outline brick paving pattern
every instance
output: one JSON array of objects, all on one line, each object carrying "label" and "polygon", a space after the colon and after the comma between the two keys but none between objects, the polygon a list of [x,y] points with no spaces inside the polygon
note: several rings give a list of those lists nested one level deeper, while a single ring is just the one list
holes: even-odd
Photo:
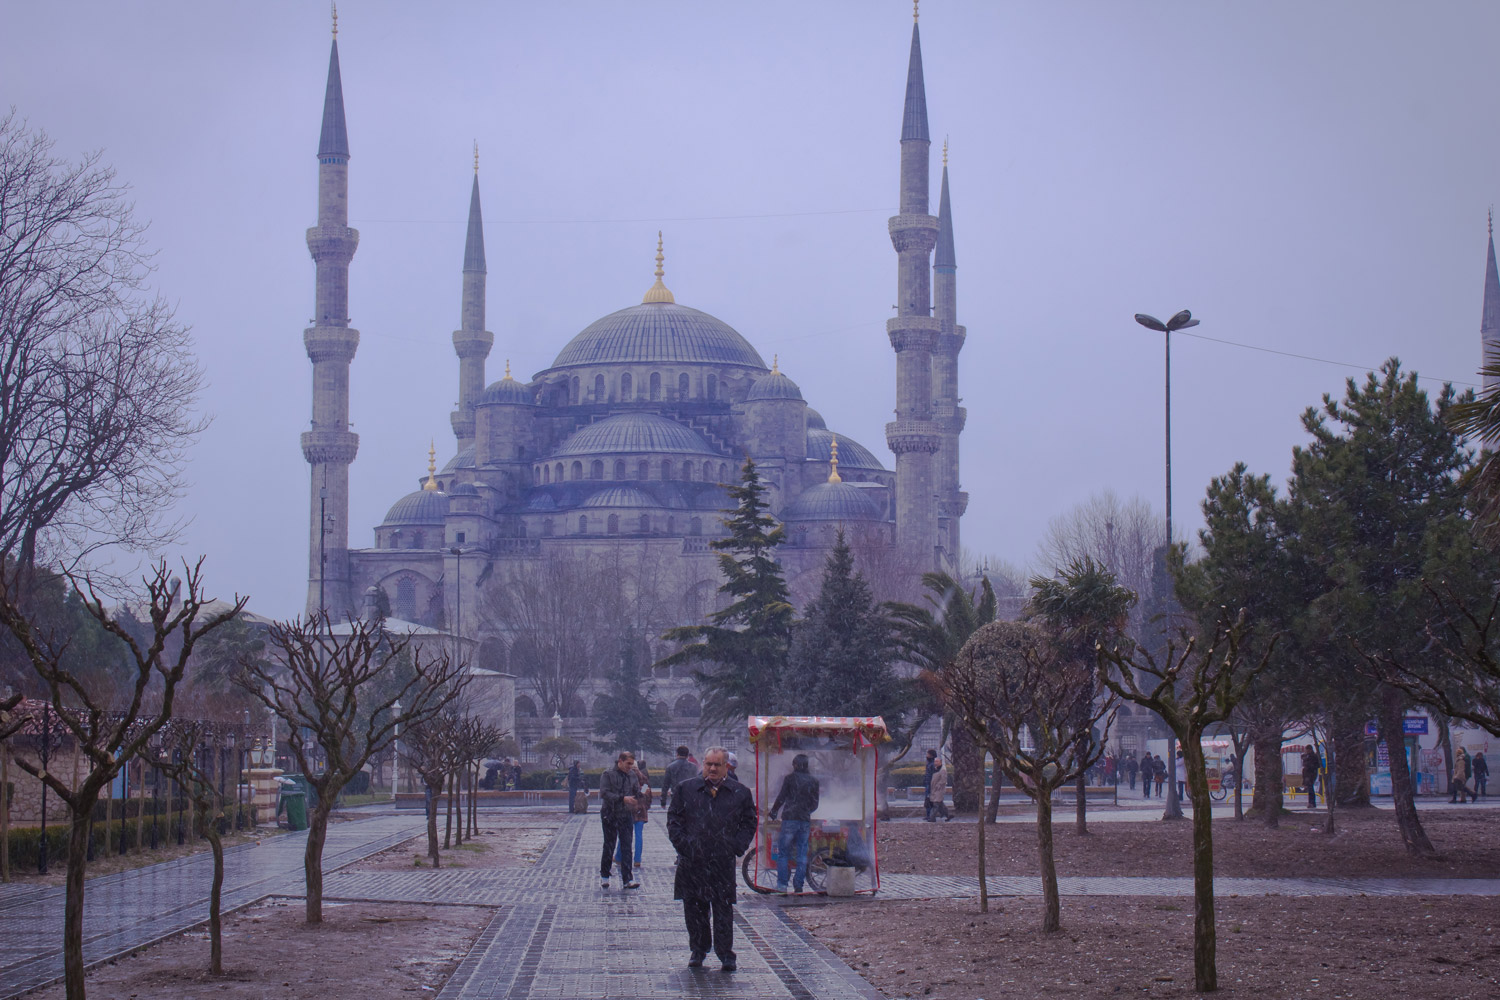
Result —
[{"label": "brick paving pattern", "polygon": [[[88,880],[85,888],[84,959],[91,965],[177,933],[207,919],[207,895],[212,872],[212,855],[206,853]],[[0,896],[0,1000],[5,1000],[62,977],[63,888],[10,887],[13,891]],[[226,851],[222,905],[226,912],[273,894],[302,894],[305,834],[286,834]],[[324,856],[325,870],[351,863],[406,840],[422,829],[421,817],[391,816],[330,825]]]}]

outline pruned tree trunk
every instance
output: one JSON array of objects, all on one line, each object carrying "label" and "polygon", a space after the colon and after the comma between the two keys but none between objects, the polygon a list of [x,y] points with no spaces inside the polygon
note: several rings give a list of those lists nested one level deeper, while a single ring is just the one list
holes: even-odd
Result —
[{"label": "pruned tree trunk", "polygon": [[1369,774],[1365,744],[1364,723],[1363,719],[1330,727],[1334,751],[1334,796],[1338,806],[1345,809],[1371,806]]},{"label": "pruned tree trunk", "polygon": [[1076,784],[1075,833],[1084,837],[1089,834],[1086,815],[1086,774],[1081,768],[1075,782]]},{"label": "pruned tree trunk", "polygon": [[1002,788],[1002,784],[1004,776],[997,766],[993,772],[991,778],[988,806],[986,812],[986,818],[989,823],[997,823],[999,801]]},{"label": "pruned tree trunk", "polygon": [[446,794],[445,799],[445,825],[443,845],[444,850],[452,847],[453,816],[454,796],[453,792],[454,778],[453,774],[449,773],[445,779]]},{"label": "pruned tree trunk", "polygon": [[320,795],[317,805],[313,811],[310,821],[304,855],[304,863],[306,886],[306,922],[310,924],[321,923],[321,913],[323,886],[322,857],[331,807],[331,798]]},{"label": "pruned tree trunk", "polygon": [[1391,688],[1382,694],[1379,728],[1387,746],[1392,784],[1393,805],[1397,823],[1408,852],[1416,856],[1431,857],[1437,853],[1421,824],[1415,805],[1412,781],[1406,757],[1401,705],[1398,693]]},{"label": "pruned tree trunk", "polygon": [[0,883],[9,883],[10,877],[9,841],[10,813],[9,788],[9,745],[0,739]]},{"label": "pruned tree trunk", "polygon": [[454,842],[455,846],[461,846],[465,836],[466,814],[466,801],[463,794],[466,774],[466,766],[460,763],[453,774],[454,799],[453,808],[453,813],[457,821]]},{"label": "pruned tree trunk", "polygon": [[216,823],[210,821],[205,824],[205,833],[209,841],[213,859],[213,869],[209,905],[210,963],[210,974],[216,976],[223,975],[222,960],[221,894],[224,877],[224,857],[222,840]]},{"label": "pruned tree trunk", "polygon": [[[986,914],[989,910],[989,901],[987,885],[985,820],[981,819],[976,825],[978,838],[977,847],[980,911]],[[995,791],[999,789],[1001,775],[997,766],[992,782]],[[982,770],[987,753],[981,748],[980,755],[980,765]],[[992,810],[998,797],[992,795],[991,800]],[[993,823],[993,812],[989,820]]]},{"label": "pruned tree trunk", "polygon": [[437,805],[437,798],[442,792],[442,777],[435,779],[431,776],[423,775],[424,784],[428,794],[428,803],[426,811],[428,848],[428,856],[432,863],[434,869],[440,868],[440,855],[438,843]]},{"label": "pruned tree trunk", "polygon": [[1053,787],[1038,784],[1036,788],[1037,831],[1044,907],[1041,932],[1050,933],[1060,929],[1060,900],[1054,856],[1051,798]]},{"label": "pruned tree trunk", "polygon": [[1279,728],[1262,727],[1252,733],[1256,777],[1251,812],[1260,814],[1265,826],[1277,828],[1283,808],[1283,771],[1280,753],[1282,734]]},{"label": "pruned tree trunk", "polygon": [[952,788],[955,812],[962,814],[977,813],[983,800],[983,770],[978,748],[971,734],[962,726],[954,725],[951,731],[951,745],[954,773]]},{"label": "pruned tree trunk", "polygon": [[1238,729],[1231,729],[1231,735],[1236,763],[1232,777],[1234,784],[1233,789],[1234,795],[1235,817],[1236,821],[1243,821],[1244,817],[1243,796],[1243,778],[1244,764],[1247,742]]},{"label": "pruned tree trunk", "polygon": [[1183,743],[1186,767],[1187,791],[1193,806],[1194,948],[1194,978],[1196,992],[1211,992],[1217,989],[1216,954],[1216,940],[1211,802],[1205,761],[1200,740],[1194,739]]},{"label": "pruned tree trunk", "polygon": [[138,852],[144,847],[143,828],[146,800],[145,793],[145,783],[146,769],[142,760],[140,767],[140,779],[138,783],[138,804],[136,828],[135,848]]},{"label": "pruned tree trunk", "polygon": [[87,847],[91,831],[93,798],[87,798],[89,808],[74,809],[71,819],[65,879],[65,911],[63,940],[65,993],[68,1000],[85,1000],[86,994],[83,949],[83,921]]}]

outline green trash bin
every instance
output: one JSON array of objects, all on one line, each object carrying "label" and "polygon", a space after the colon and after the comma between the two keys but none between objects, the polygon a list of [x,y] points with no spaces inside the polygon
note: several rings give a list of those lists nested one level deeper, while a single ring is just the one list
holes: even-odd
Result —
[{"label": "green trash bin", "polygon": [[276,815],[278,819],[284,809],[287,817],[287,828],[292,831],[300,831],[308,828],[306,794],[300,787],[288,785],[282,787],[278,799]]}]

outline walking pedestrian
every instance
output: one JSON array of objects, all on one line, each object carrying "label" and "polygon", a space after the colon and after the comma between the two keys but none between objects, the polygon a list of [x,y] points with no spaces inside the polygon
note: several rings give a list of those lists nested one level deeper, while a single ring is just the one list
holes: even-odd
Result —
[{"label": "walking pedestrian", "polygon": [[935,762],[937,757],[937,749],[928,749],[926,753],[926,760],[924,774],[924,817],[926,821],[933,821],[933,804],[931,798],[931,783],[933,773],[937,766]]},{"label": "walking pedestrian", "polygon": [[[630,809],[634,829],[633,871],[637,876],[642,865],[643,847],[643,833],[653,798],[648,769],[644,760],[636,761],[632,773],[636,782],[635,805]],[[622,838],[616,851],[621,858],[622,872],[625,864],[623,856],[628,851],[629,845]]]},{"label": "walking pedestrian", "polygon": [[[817,809],[820,798],[820,782],[809,773],[809,759],[806,754],[797,754],[793,759],[791,772],[784,777],[779,792],[768,813],[768,819],[775,821],[784,806],[784,814],[777,840],[777,892],[788,892],[789,879],[795,892],[802,893],[806,879],[808,863],[807,857],[811,814]],[[795,858],[795,874],[793,880],[791,870]]]},{"label": "walking pedestrian", "polygon": [[[634,757],[630,751],[619,751],[614,767],[605,770],[600,776],[601,822],[603,828],[604,842],[600,868],[601,888],[609,889],[612,863],[616,860],[617,849],[631,838],[638,783],[634,775]],[[623,887],[627,889],[639,888],[640,884],[634,877],[628,851],[618,851],[618,859]]]},{"label": "walking pedestrian", "polygon": [[1139,765],[1136,759],[1133,751],[1128,753],[1124,762],[1124,766],[1129,789],[1132,790],[1135,788]]},{"label": "walking pedestrian", "polygon": [[1175,769],[1175,776],[1178,802],[1184,801],[1185,797],[1186,767],[1184,752],[1179,749],[1176,754]]},{"label": "walking pedestrian", "polygon": [[700,968],[710,948],[716,953],[725,972],[736,971],[736,957],[733,947],[733,908],[736,892],[735,859],[749,848],[757,828],[756,806],[750,789],[728,778],[728,752],[722,747],[711,747],[705,752],[703,777],[694,777],[678,785],[668,811],[668,835],[679,856],[674,886],[674,898],[682,900],[690,947],[689,968]]},{"label": "walking pedestrian", "polygon": [[1153,755],[1152,766],[1156,797],[1161,798],[1163,794],[1166,777],[1166,765],[1160,755]]},{"label": "walking pedestrian", "polygon": [[585,791],[579,760],[574,760],[569,768],[567,773],[568,807],[568,812],[585,812],[586,808],[580,810],[578,799],[579,793]]},{"label": "walking pedestrian", "polygon": [[1452,779],[1450,783],[1450,802],[1467,803],[1474,797],[1467,786],[1469,771],[1469,762],[1466,750],[1461,746],[1455,754]]},{"label": "walking pedestrian", "polygon": [[728,766],[728,772],[727,777],[731,780],[738,782],[737,773],[737,755],[733,752],[727,752]]},{"label": "walking pedestrian", "polygon": [[1474,782],[1474,792],[1476,800],[1479,796],[1487,796],[1488,765],[1483,752],[1481,751],[1475,754],[1471,762],[1471,769]]},{"label": "walking pedestrian", "polygon": [[941,815],[946,822],[951,822],[952,817],[944,801],[947,793],[947,775],[944,763],[939,757],[930,779],[929,792],[933,815],[928,816],[927,822],[936,822],[936,815]]},{"label": "walking pedestrian", "polygon": [[669,808],[671,796],[677,785],[697,775],[697,766],[691,759],[689,747],[680,744],[676,749],[676,758],[666,767],[662,784],[662,808]]},{"label": "walking pedestrian", "polygon": [[1301,759],[1301,768],[1302,782],[1307,795],[1306,809],[1316,809],[1316,785],[1321,765],[1321,760],[1315,748],[1310,745],[1304,749]]}]

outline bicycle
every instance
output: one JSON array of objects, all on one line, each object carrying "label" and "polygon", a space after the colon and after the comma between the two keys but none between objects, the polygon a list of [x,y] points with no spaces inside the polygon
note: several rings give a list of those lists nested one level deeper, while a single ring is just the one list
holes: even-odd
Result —
[{"label": "bicycle", "polygon": [[[833,856],[833,851],[829,848],[825,847],[816,850],[810,849],[808,855],[808,867],[805,885],[813,891],[820,894],[825,891],[828,865]],[[741,875],[746,886],[757,893],[768,894],[776,892],[775,884],[779,872],[773,867],[763,867],[757,872],[762,879],[769,879],[768,883],[757,882],[753,864],[756,852],[752,850],[745,855],[741,864]]]}]

